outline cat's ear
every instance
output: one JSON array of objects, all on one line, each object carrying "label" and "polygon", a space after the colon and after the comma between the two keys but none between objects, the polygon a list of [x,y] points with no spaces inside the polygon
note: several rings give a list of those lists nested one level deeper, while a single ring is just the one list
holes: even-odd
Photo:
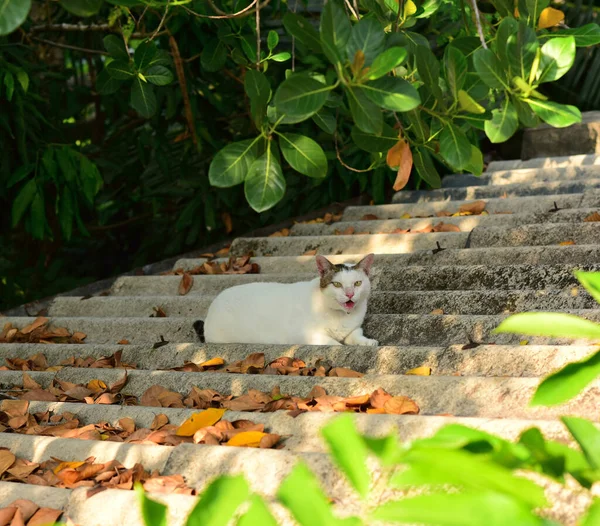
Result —
[{"label": "cat's ear", "polygon": [[359,262],[355,265],[356,270],[357,269],[362,269],[368,277],[374,260],[374,254],[372,253],[366,256]]},{"label": "cat's ear", "polygon": [[324,256],[318,255],[316,257],[316,262],[318,271],[320,276],[323,277],[327,272],[333,268],[333,264],[326,258]]}]

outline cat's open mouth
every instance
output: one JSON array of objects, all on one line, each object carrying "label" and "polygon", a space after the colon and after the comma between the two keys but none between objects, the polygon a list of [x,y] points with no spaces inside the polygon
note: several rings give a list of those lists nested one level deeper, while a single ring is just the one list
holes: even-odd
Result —
[{"label": "cat's open mouth", "polygon": [[349,300],[342,305],[349,310],[353,308],[355,304],[356,303],[351,300]]}]

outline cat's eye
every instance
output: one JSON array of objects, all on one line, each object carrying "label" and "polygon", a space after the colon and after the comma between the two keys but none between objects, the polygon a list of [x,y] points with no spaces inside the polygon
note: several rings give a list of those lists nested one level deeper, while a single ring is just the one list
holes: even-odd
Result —
[{"label": "cat's eye", "polygon": [[359,287],[362,283],[362,281],[358,281],[354,283],[355,288],[356,287]]},{"label": "cat's eye", "polygon": [[333,285],[337,288],[341,288],[342,286],[343,285],[339,282],[333,282]]}]

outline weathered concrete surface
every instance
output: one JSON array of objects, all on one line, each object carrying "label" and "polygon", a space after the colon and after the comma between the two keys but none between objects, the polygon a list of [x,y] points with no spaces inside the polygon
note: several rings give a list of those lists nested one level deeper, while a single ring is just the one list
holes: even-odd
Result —
[{"label": "weathered concrete surface", "polygon": [[600,154],[600,112],[586,112],[582,114],[582,122],[570,126],[566,129],[556,128],[543,124],[535,128],[524,131],[521,155],[522,159],[550,156],[564,156],[578,154]]},{"label": "weathered concrete surface", "polygon": [[567,223],[525,225],[512,228],[495,227],[481,228],[474,228],[470,238],[470,244],[473,248],[495,246],[531,246],[550,245],[564,243],[591,245],[600,244],[600,225],[595,222],[573,224]]},{"label": "weathered concrete surface", "polygon": [[578,180],[566,181],[535,182],[526,184],[516,183],[497,186],[473,186],[457,188],[445,188],[429,191],[405,191],[397,192],[393,198],[393,203],[418,203],[435,201],[447,199],[458,200],[499,198],[503,196],[509,198],[531,196],[565,194],[578,194],[586,191],[600,188],[600,178],[587,178]]},{"label": "weathered concrete surface", "polygon": [[573,166],[589,166],[600,165],[600,156],[593,154],[581,154],[575,155],[549,157],[537,157],[526,160],[517,159],[513,160],[492,161],[487,167],[486,172],[530,168],[555,168]]},{"label": "weathered concrete surface", "polygon": [[548,167],[540,168],[520,168],[505,170],[497,170],[491,173],[485,172],[479,176],[475,176],[470,174],[458,174],[447,176],[442,179],[442,187],[446,188],[455,187],[463,187],[481,185],[503,185],[519,183],[529,183],[557,181],[574,181],[586,178],[591,179],[600,177],[600,165],[591,165],[587,166]]},{"label": "weathered concrete surface", "polygon": [[0,481],[0,508],[7,507],[16,500],[21,499],[25,499],[30,500],[41,507],[47,507],[57,509],[65,509],[72,491],[66,489],[54,488],[37,485],[32,485]]}]

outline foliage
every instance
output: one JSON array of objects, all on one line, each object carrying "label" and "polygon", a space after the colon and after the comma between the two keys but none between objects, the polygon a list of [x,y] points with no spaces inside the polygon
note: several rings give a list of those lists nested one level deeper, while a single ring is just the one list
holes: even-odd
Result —
[{"label": "foliage", "polygon": [[[396,188],[438,187],[443,173],[462,170],[480,174],[484,166],[478,140],[505,141],[521,126],[533,126],[542,120],[561,127],[580,119],[578,109],[547,100],[544,92],[569,72],[577,49],[600,43],[600,29],[594,23],[568,29],[554,26],[562,15],[549,7],[549,0],[520,3],[518,12],[506,8],[506,0],[484,3],[482,12],[474,11],[471,3],[445,0],[409,1],[361,0],[357,15],[349,16],[339,0],[328,2],[316,26],[312,15],[282,2],[262,1],[257,36],[257,11],[246,3],[225,0],[219,5],[198,0],[62,0],[48,4],[40,1],[6,2],[0,9],[0,199],[5,210],[0,238],[0,296],[4,307],[179,253],[187,248],[216,241],[232,230],[240,232],[366,192],[379,204]],[[487,47],[480,41],[477,20]]]}]

